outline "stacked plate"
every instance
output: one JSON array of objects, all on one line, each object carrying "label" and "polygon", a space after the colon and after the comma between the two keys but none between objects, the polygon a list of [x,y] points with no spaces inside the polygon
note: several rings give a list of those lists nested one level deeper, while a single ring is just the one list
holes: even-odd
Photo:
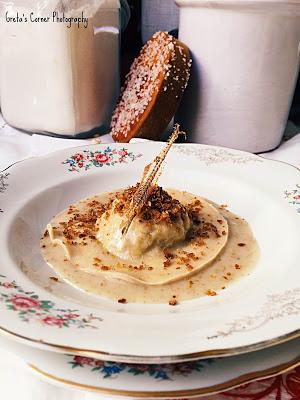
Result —
[{"label": "stacked plate", "polygon": [[189,144],[174,145],[167,158],[167,165],[160,181],[163,186],[176,188],[200,195],[220,204],[226,203],[233,212],[243,217],[249,222],[260,248],[260,256],[254,271],[248,276],[214,296],[208,296],[179,303],[176,307],[163,304],[121,304],[82,292],[56,277],[41,256],[39,241],[45,226],[52,217],[72,203],[95,193],[106,192],[133,184],[138,180],[145,165],[151,161],[164,144],[152,143],[97,145],[63,150],[41,158],[30,159],[13,165],[0,173],[0,235],[2,239],[0,269],[0,328],[4,345],[24,358],[32,370],[44,378],[61,384],[118,396],[145,398],[167,398],[194,397],[226,390],[256,379],[276,375],[300,364],[300,174],[298,169],[287,164],[268,160],[244,152],[208,146]]}]

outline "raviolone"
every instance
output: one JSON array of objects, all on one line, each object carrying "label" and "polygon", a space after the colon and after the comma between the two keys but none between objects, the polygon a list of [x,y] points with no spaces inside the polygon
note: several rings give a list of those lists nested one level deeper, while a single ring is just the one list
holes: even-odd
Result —
[{"label": "raviolone", "polygon": [[[161,205],[156,191],[149,199],[147,206],[136,219],[125,236],[124,243],[118,247],[121,236],[121,224],[126,205],[130,204],[131,198],[135,188],[124,190],[108,195],[99,195],[74,205],[57,216],[48,224],[47,231],[49,233],[53,252],[55,252],[55,246],[60,246],[63,250],[63,257],[68,259],[76,269],[113,279],[148,285],[163,285],[195,273],[213,261],[220,253],[226,244],[228,237],[228,225],[226,220],[216,208],[203,199],[184,192],[171,189],[168,193],[158,188],[157,190],[163,198],[169,200],[172,208],[169,212],[165,211],[160,212],[156,211]],[[189,229],[183,227],[184,223],[180,216],[174,212],[174,204],[186,208],[185,223]],[[93,218],[89,218],[91,204],[98,204],[98,210]],[[113,205],[118,200],[119,210]],[[134,247],[134,252],[130,252],[130,247]]]},{"label": "raviolone", "polygon": [[209,295],[214,295],[225,289],[234,282],[248,275],[250,270],[254,267],[258,252],[258,247],[247,222],[224,208],[192,194],[175,190],[166,191],[185,206],[189,204],[195,227],[197,214],[201,219],[196,236],[189,230],[189,235],[183,242],[179,242],[168,248],[159,247],[155,243],[141,256],[136,256],[129,261],[109,253],[97,238],[99,231],[99,220],[109,208],[117,197],[123,196],[124,190],[116,192],[96,195],[74,204],[51,220],[41,241],[42,254],[49,265],[64,279],[79,289],[115,300],[124,299],[128,302],[151,303],[167,303],[175,296],[178,301]]}]

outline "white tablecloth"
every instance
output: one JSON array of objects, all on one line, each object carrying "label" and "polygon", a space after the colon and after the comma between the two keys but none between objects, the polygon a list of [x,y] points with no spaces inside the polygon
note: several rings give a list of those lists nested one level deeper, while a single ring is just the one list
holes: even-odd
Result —
[{"label": "white tablecloth", "polygon": [[[101,400],[101,395],[78,391],[57,387],[51,384],[43,382],[31,374],[25,367],[23,362],[13,355],[8,353],[4,349],[0,349],[0,398],[4,400],[90,400],[94,399]],[[54,138],[41,135],[29,135],[9,127],[2,119],[0,114],[0,171],[16,161],[30,157],[45,154],[59,149],[91,143],[97,143],[97,139],[82,140]],[[270,158],[288,162],[300,167],[300,133],[282,144],[277,150],[264,154],[264,156]],[[101,142],[113,142],[108,134],[100,138]],[[203,400],[208,399],[208,397],[203,398]],[[218,397],[213,396],[214,400]]]}]

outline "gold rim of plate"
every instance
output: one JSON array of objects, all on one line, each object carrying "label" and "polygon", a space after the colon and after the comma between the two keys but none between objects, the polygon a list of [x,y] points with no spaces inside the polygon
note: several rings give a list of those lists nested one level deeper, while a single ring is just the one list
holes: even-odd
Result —
[{"label": "gold rim of plate", "polygon": [[38,344],[38,347],[41,347],[51,351],[55,351],[59,353],[65,353],[77,355],[99,359],[105,361],[132,363],[141,363],[146,364],[155,363],[169,363],[186,362],[205,358],[222,357],[234,356],[260,350],[284,343],[296,338],[300,337],[300,329],[286,335],[280,336],[272,340],[262,341],[252,345],[241,346],[233,348],[209,350],[205,351],[171,356],[134,356],[123,354],[117,354],[93,350],[62,346],[40,340],[33,339],[10,331],[0,326],[0,334],[10,337],[18,341],[22,341],[28,344],[28,342]]},{"label": "gold rim of plate", "polygon": [[141,391],[134,391],[113,389],[83,384],[52,375],[31,364],[27,364],[28,366],[34,373],[43,378],[59,384],[66,385],[73,388],[82,389],[109,395],[139,398],[161,398],[192,397],[208,395],[219,393],[228,390],[233,389],[242,385],[250,383],[254,381],[273,377],[287,372],[299,366],[300,366],[300,355],[296,359],[264,370],[247,373],[245,374],[222,383],[207,387],[195,389],[168,391],[151,391],[147,392]]}]

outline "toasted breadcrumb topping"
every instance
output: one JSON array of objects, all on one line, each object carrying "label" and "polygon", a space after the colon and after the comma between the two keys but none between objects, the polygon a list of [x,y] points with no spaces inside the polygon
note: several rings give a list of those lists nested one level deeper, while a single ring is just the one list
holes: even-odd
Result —
[{"label": "toasted breadcrumb topping", "polygon": [[[187,213],[187,208],[171,196],[159,186],[155,185],[150,195],[146,204],[142,208],[137,217],[142,222],[150,221],[152,223],[159,223],[163,221],[169,223],[175,223],[179,218],[183,218]],[[122,192],[120,192],[115,196],[119,201],[114,204],[114,211],[122,215],[130,210],[130,203],[136,191],[139,187],[139,182],[137,185],[130,187]],[[108,207],[108,211],[112,206],[112,202]]]}]

